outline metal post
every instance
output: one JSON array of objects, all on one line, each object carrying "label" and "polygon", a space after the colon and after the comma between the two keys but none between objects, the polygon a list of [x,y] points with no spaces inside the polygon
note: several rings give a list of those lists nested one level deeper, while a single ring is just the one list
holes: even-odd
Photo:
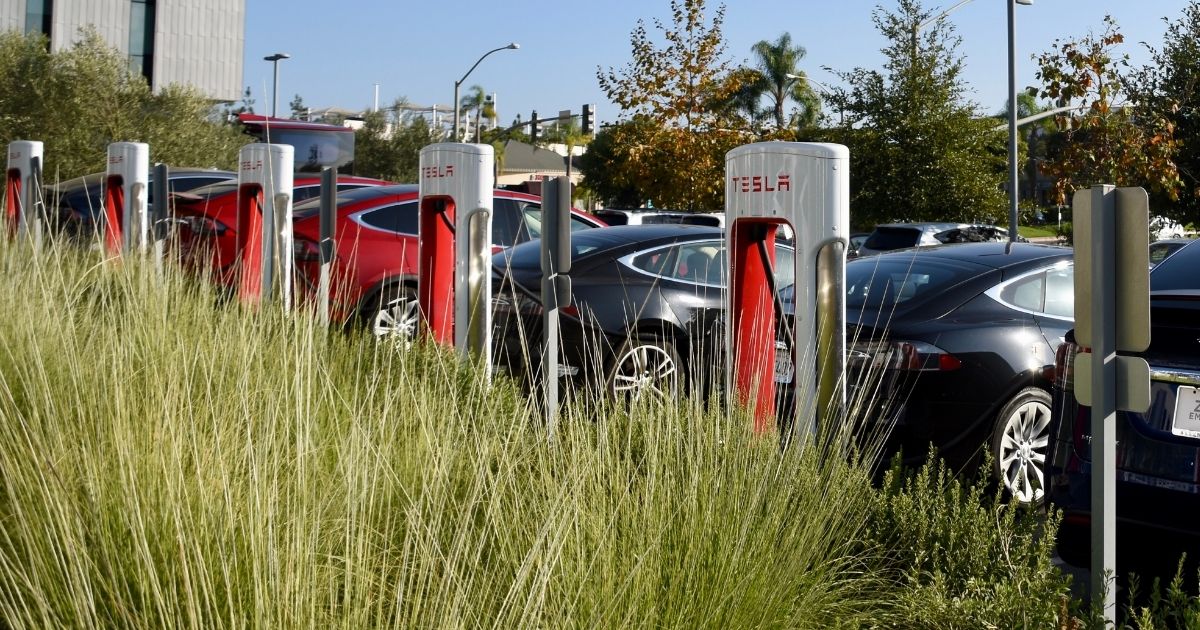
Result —
[{"label": "metal post", "polygon": [[1116,243],[1116,195],[1112,185],[1098,185],[1091,188],[1092,239],[1090,251],[1091,283],[1092,370],[1091,374],[1092,412],[1091,563],[1092,603],[1102,602],[1106,620],[1114,620],[1116,607],[1114,583],[1115,573],[1115,503],[1117,372],[1115,311]]},{"label": "metal post", "polygon": [[[461,80],[454,83],[454,108],[453,131],[452,142],[460,142],[459,132],[460,104],[459,104]],[[462,80],[465,80],[465,75]]]},{"label": "metal post", "polygon": [[24,191],[25,199],[25,209],[32,221],[32,234],[35,253],[42,252],[45,227],[48,221],[43,197],[42,184],[42,173],[41,156],[33,156],[30,161],[30,171],[29,184]]},{"label": "metal post", "polygon": [[1019,189],[1017,156],[1017,110],[1015,40],[1015,7],[1018,0],[1007,0],[1008,44],[1008,78],[1009,98],[1008,137],[1009,205],[1009,242],[1017,242],[1019,217],[1018,206],[1018,195]]},{"label": "metal post", "polygon": [[151,235],[153,246],[154,265],[157,273],[161,276],[164,266],[165,241],[167,237],[167,229],[171,214],[170,205],[169,168],[167,164],[156,163],[153,170],[153,188],[155,203],[151,217]]},{"label": "metal post", "polygon": [[336,178],[337,173],[336,168],[324,168],[321,174],[319,220],[319,252],[318,315],[323,325],[328,325],[330,316],[330,303],[331,271],[335,253]]},{"label": "metal post", "polygon": [[543,229],[541,251],[544,340],[542,359],[542,373],[544,385],[546,419],[549,439],[554,440],[558,419],[559,395],[559,310],[561,306],[569,305],[572,299],[569,273],[571,268],[570,211],[571,183],[567,177],[555,177],[543,181],[542,198]]},{"label": "metal post", "polygon": [[273,64],[273,86],[272,109],[272,118],[277,117],[278,93],[278,79],[279,73],[278,64],[278,60],[275,60]]}]

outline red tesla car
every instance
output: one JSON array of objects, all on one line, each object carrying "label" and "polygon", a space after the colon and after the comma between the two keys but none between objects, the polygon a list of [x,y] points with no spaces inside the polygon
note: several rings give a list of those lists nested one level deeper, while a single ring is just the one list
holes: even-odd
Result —
[{"label": "red tesla car", "polygon": [[[237,240],[237,180],[233,179],[196,189],[188,193],[172,195],[174,216],[176,223],[180,259],[185,267],[211,274],[221,284],[232,284]],[[297,174],[293,186],[293,204],[299,204],[320,195],[320,176]],[[383,180],[340,175],[337,180],[339,192],[367,187],[375,187],[390,183]]]},{"label": "red tesla car", "polygon": [[[338,321],[358,320],[370,326],[376,335],[400,334],[410,335],[416,332],[417,321],[418,187],[414,185],[394,185],[339,192],[337,200],[336,255],[332,276],[333,312],[331,316]],[[541,199],[536,196],[505,190],[495,190],[493,211],[493,251],[498,251],[540,236],[541,220]],[[294,228],[298,295],[314,293],[319,275],[319,198],[294,207]],[[571,230],[577,230],[605,226],[602,221],[584,212],[572,210]]]}]

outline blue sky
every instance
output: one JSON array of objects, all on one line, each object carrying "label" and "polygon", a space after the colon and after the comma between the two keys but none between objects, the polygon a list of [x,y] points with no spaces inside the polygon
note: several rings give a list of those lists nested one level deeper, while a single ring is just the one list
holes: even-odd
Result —
[{"label": "blue sky", "polygon": [[[377,82],[382,106],[401,96],[419,105],[453,105],[453,84],[485,51],[517,41],[520,50],[496,52],[476,68],[463,87],[477,84],[496,94],[502,124],[536,109],[542,118],[567,108],[577,113],[583,103],[596,103],[599,121],[615,121],[621,114],[598,87],[596,67],[622,67],[630,60],[629,36],[639,18],[669,20],[668,0],[606,0],[602,2],[457,1],[362,0],[340,4],[314,0],[248,0],[243,84],[252,87],[258,113],[270,113],[271,63],[261,59],[275,52],[289,52],[293,58],[280,62],[280,115],[297,92],[309,107],[337,106],[353,109],[370,107]],[[750,61],[750,47],[761,39],[774,39],[785,30],[808,51],[800,67],[816,80],[836,86],[837,78],[821,69],[881,68],[884,42],[870,18],[876,5],[894,7],[894,0],[728,0],[725,27],[727,54],[734,62]],[[1162,17],[1179,18],[1187,0],[1035,0],[1032,6],[1017,6],[1018,87],[1036,83],[1033,55],[1048,50],[1054,41],[1100,31],[1105,14],[1114,16],[1126,37],[1125,50],[1137,66],[1149,59],[1139,41],[1160,46],[1165,27]],[[1006,0],[973,0],[948,15],[961,38],[971,96],[989,113],[1003,109],[1007,87]],[[957,0],[925,1],[925,7],[948,8]]]}]

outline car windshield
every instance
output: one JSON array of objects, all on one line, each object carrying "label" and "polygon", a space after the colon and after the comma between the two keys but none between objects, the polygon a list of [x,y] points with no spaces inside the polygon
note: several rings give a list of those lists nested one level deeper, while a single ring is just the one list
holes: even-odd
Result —
[{"label": "car windshield", "polygon": [[1197,278],[1196,271],[1200,266],[1200,241],[1194,241],[1162,260],[1160,264],[1154,267],[1150,275],[1150,291],[1200,290],[1200,279]]},{"label": "car windshield", "polygon": [[902,305],[906,307],[914,306],[986,270],[984,266],[961,261],[950,261],[915,254],[857,259],[846,264],[846,308],[851,311],[890,309]]},{"label": "car windshield", "polygon": [[902,227],[878,227],[866,240],[864,247],[878,251],[883,251],[913,247],[918,244],[921,232],[917,229]]}]

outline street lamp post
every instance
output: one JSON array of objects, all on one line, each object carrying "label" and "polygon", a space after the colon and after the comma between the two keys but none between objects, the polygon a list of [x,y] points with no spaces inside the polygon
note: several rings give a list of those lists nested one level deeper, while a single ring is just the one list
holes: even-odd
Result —
[{"label": "street lamp post", "polygon": [[1016,242],[1019,237],[1018,232],[1019,222],[1018,199],[1019,194],[1017,140],[1017,99],[1016,76],[1015,31],[1015,4],[1032,5],[1034,0],[1007,0],[1008,44],[1008,60],[1009,116],[1008,125],[1009,137],[1008,150],[1009,172],[1009,242]]},{"label": "street lamp post", "polygon": [[520,48],[518,43],[513,42],[505,46],[499,47],[491,50],[482,55],[461,78],[454,83],[454,107],[455,109],[453,127],[453,138],[455,142],[459,141],[460,108],[459,97],[460,87],[466,80],[471,73],[485,58],[494,53],[503,50],[515,50]]},{"label": "street lamp post", "polygon": [[279,60],[290,59],[290,54],[284,53],[277,53],[264,57],[264,60],[273,62],[273,85],[272,108],[272,118],[277,117],[278,87],[279,69]]}]

